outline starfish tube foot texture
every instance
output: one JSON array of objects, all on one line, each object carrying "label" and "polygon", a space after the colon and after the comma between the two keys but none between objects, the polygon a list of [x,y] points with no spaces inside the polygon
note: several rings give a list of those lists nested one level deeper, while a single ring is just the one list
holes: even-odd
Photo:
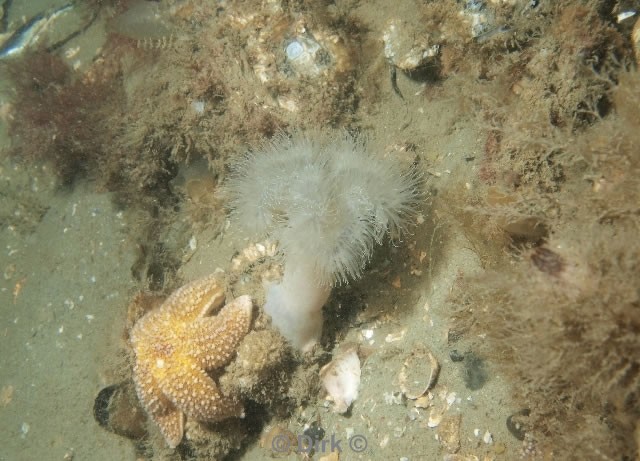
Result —
[{"label": "starfish tube foot texture", "polygon": [[216,422],[231,417],[244,417],[243,406],[237,399],[223,395],[209,373],[227,365],[234,356],[237,346],[248,332],[251,325],[253,305],[250,296],[240,296],[224,306],[224,284],[213,274],[183,286],[170,295],[160,307],[144,315],[134,326],[131,333],[131,344],[135,355],[134,378],[138,397],[151,418],[158,426],[168,445],[174,449],[183,438],[185,416],[200,421]]}]

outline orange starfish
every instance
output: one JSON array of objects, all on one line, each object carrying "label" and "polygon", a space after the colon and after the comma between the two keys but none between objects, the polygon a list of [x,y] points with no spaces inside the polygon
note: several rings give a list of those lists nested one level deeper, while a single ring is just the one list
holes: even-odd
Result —
[{"label": "orange starfish", "polygon": [[242,404],[234,398],[224,396],[207,372],[223,367],[230,361],[238,344],[249,331],[252,317],[252,302],[250,296],[241,296],[225,306],[216,316],[210,316],[224,304],[224,290],[221,282],[215,276],[211,275],[192,282],[178,289],[157,309],[149,312],[136,323],[131,332],[131,342],[135,355],[134,378],[137,394],[147,412],[160,429],[169,446],[175,448],[183,438],[185,415],[198,421],[217,421],[231,417],[244,417]]}]

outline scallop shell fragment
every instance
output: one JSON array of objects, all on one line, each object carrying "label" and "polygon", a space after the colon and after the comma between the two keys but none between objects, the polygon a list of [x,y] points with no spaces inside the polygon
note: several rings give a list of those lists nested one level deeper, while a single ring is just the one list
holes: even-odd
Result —
[{"label": "scallop shell fragment", "polygon": [[337,354],[332,360],[320,370],[320,378],[322,385],[326,392],[328,399],[332,400],[334,404],[333,410],[337,413],[345,413],[351,405],[358,397],[361,374],[361,364],[357,347],[351,347],[346,350]]},{"label": "scallop shell fragment", "polygon": [[422,344],[418,344],[406,358],[398,377],[400,388],[403,393],[408,399],[415,400],[422,396],[435,385],[439,372],[440,366],[437,360],[430,350]]}]

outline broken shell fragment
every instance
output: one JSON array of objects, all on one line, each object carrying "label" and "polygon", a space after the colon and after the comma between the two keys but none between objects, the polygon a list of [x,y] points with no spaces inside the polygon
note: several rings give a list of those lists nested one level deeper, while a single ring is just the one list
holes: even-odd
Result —
[{"label": "broken shell fragment", "polygon": [[422,396],[435,385],[439,372],[440,366],[434,355],[421,342],[415,346],[413,350],[405,360],[398,377],[398,381],[402,392],[408,399],[415,400]]},{"label": "broken shell fragment", "polygon": [[438,427],[442,420],[447,409],[447,405],[439,405],[439,406],[431,408],[428,419],[427,424],[428,428],[433,428]]},{"label": "broken shell fragment", "polygon": [[[458,454],[447,454],[443,456],[443,461],[479,461],[478,457],[472,454],[464,454],[466,455]],[[487,459],[492,459],[490,458],[484,458]]]},{"label": "broken shell fragment", "polygon": [[357,353],[357,347],[352,347],[338,354],[334,359],[320,370],[320,378],[324,389],[326,390],[328,399],[332,400],[334,404],[333,410],[338,413],[345,413],[358,396],[361,375],[360,360]]},{"label": "broken shell fragment", "polygon": [[404,71],[410,72],[424,66],[428,61],[437,56],[439,49],[439,45],[432,43],[427,35],[423,31],[415,30],[405,21],[397,19],[391,19],[383,34],[384,50],[384,54],[387,60],[394,66]]},{"label": "broken shell fragment", "polygon": [[297,441],[295,435],[285,427],[279,424],[267,429],[260,440],[260,447],[265,448],[272,451],[272,452],[280,457],[288,456],[297,445]]},{"label": "broken shell fragment", "polygon": [[444,449],[450,453],[457,453],[460,449],[460,430],[462,415],[458,414],[456,415],[448,415],[443,418],[437,430],[437,437]]},{"label": "broken shell fragment", "polygon": [[414,406],[417,408],[428,408],[432,405],[433,395],[429,393],[429,394],[420,397],[414,401]]}]

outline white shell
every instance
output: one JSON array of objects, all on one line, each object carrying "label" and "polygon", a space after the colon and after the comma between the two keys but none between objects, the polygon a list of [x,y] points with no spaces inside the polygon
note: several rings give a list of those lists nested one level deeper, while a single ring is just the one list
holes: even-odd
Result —
[{"label": "white shell", "polygon": [[345,413],[358,396],[361,374],[361,366],[356,347],[352,347],[343,352],[339,353],[334,359],[320,370],[320,378],[323,386],[327,393],[329,398],[334,402],[333,410],[338,413]]}]

